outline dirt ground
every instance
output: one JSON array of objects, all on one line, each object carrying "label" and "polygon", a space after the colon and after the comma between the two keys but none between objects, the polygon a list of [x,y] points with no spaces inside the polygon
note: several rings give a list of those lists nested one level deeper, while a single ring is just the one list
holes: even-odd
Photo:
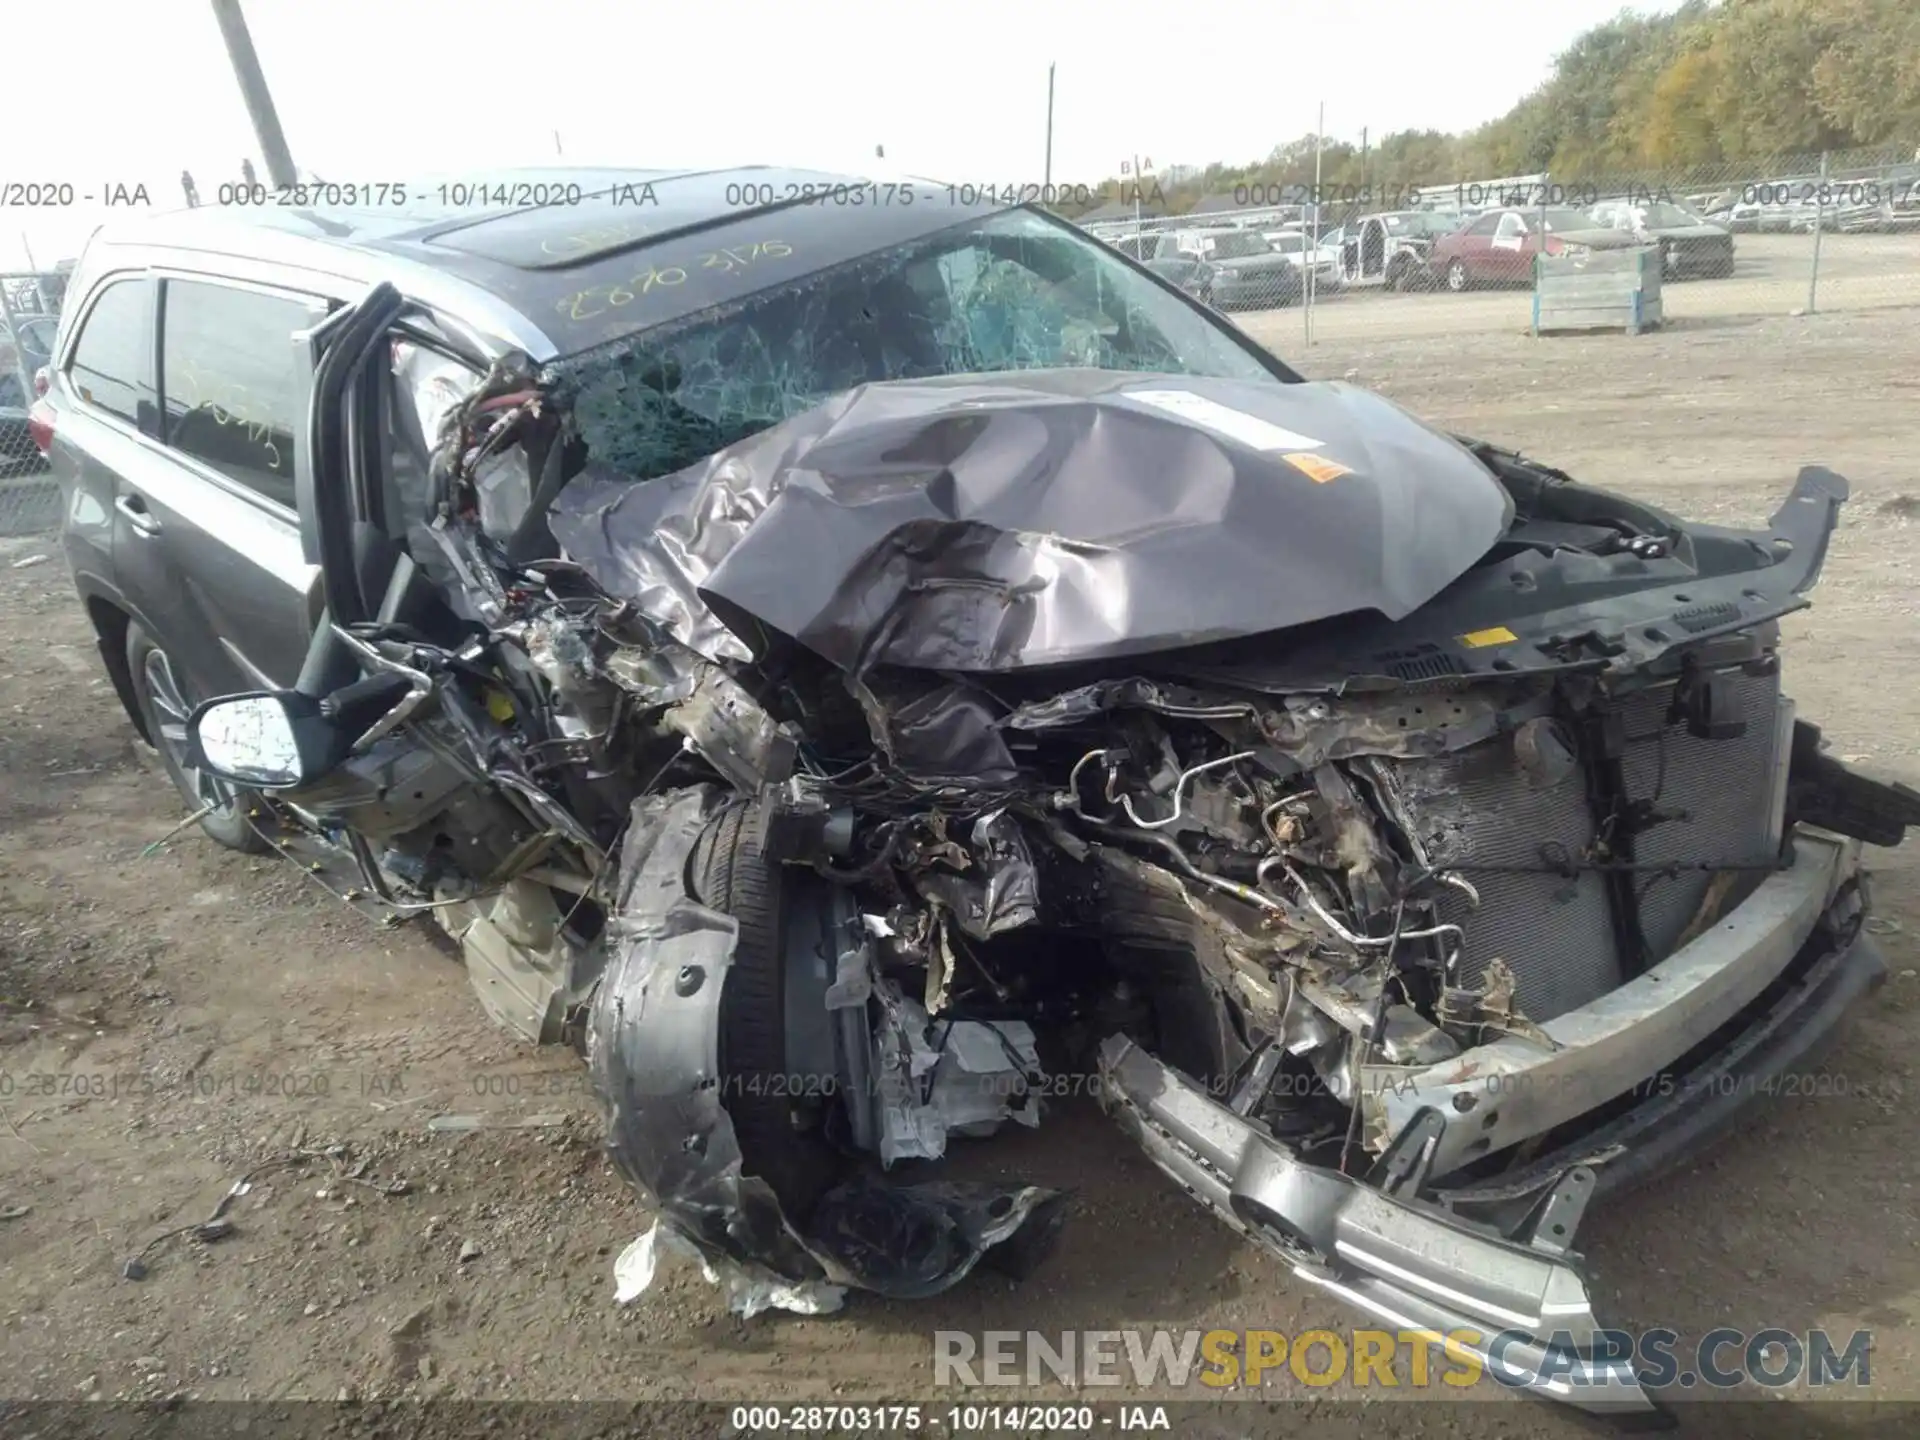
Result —
[{"label": "dirt ground", "polygon": [[[976,1146],[975,1167],[1077,1191],[1059,1252],[1025,1284],[979,1275],[931,1303],[893,1304],[855,1297],[838,1316],[735,1321],[697,1274],[678,1273],[630,1308],[612,1303],[613,1259],[650,1218],[604,1163],[584,1072],[568,1054],[529,1051],[489,1025],[449,956],[413,931],[375,929],[282,862],[235,856],[190,831],[151,851],[183,812],[105,681],[52,538],[0,540],[0,1217],[0,1398],[459,1397],[798,1400],[930,1397],[933,1330],[1342,1327],[1356,1319],[1203,1216],[1096,1113],[1068,1105],[1043,1126]],[[1846,753],[1920,782],[1920,474],[1910,419],[1920,398],[1920,339],[1910,310],[1694,323],[1659,335],[1533,341],[1515,333],[1277,343],[1312,375],[1365,383],[1445,425],[1514,444],[1582,476],[1708,519],[1754,523],[1785,493],[1800,462],[1827,462],[1856,486],[1813,610],[1789,620],[1789,688]],[[1911,1114],[1920,1013],[1920,841],[1899,852],[1872,852],[1889,984],[1856,1013],[1825,1065],[1841,1094],[1756,1103],[1744,1132],[1661,1184],[1590,1215],[1582,1233],[1604,1319],[1624,1326],[1873,1329],[1871,1397],[1920,1401],[1920,1161]],[[1303,1409],[1217,1408],[1231,1434],[1275,1433],[1311,1413],[1317,1434],[1579,1434],[1559,1412],[1497,1396],[1473,1413],[1301,1388],[1289,1377],[1265,1396]],[[204,1220],[236,1178],[279,1155],[346,1146],[346,1155],[262,1172],[226,1212],[237,1230],[217,1244],[174,1238],[147,1253],[145,1281],[122,1279],[123,1264],[162,1231]],[[430,1117],[481,1116],[484,1129],[430,1131]]]}]

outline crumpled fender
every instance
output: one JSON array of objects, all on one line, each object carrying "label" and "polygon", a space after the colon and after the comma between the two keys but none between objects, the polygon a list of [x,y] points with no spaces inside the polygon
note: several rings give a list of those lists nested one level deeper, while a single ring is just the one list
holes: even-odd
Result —
[{"label": "crumpled fender", "polygon": [[799,1283],[822,1282],[859,1287],[897,1298],[929,1296],[957,1282],[994,1248],[1022,1235],[1003,1258],[1027,1261],[1063,1220],[1063,1194],[1037,1186],[946,1183],[893,1186],[880,1177],[858,1176],[825,1195],[803,1232],[789,1220],[768,1184],[743,1171],[743,1155],[722,1099],[718,1053],[720,1004],[738,933],[732,917],[701,904],[688,890],[689,861],[699,836],[732,794],[718,785],[702,785],[637,799],[623,851],[616,900],[607,928],[608,962],[590,1006],[586,1032],[589,1070],[608,1113],[608,1149],[617,1169],[657,1205],[661,1218],[709,1259]]}]

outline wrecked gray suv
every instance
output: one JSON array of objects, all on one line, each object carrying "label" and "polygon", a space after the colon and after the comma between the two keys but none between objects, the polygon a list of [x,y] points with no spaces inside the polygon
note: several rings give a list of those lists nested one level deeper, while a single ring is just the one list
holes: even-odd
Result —
[{"label": "wrecked gray suv", "polygon": [[[840,1286],[924,1297],[985,1262],[1026,1270],[1067,1217],[1060,1193],[900,1174],[1005,1124],[1085,1123],[1042,1102],[1052,1074],[1092,1075],[1105,1109],[1194,1200],[1310,1280],[1391,1326],[1485,1335],[1497,1377],[1599,1410],[1649,1407],[1628,1363],[1600,1354],[1574,1232],[1591,1199],[1691,1153],[1768,1077],[1796,1064],[1883,969],[1867,936],[1860,843],[1899,844],[1920,796],[1849,771],[1783,693],[1776,621],[1808,603],[1847,484],[1810,466],[1763,530],[1695,525],[1487,443],[1450,437],[1352,385],[1306,382],[1150,272],[1036,210],[952,206],[941,189],[763,172],[585,176],[583,203],[485,213],[189,215],[97,239],[83,263],[43,424],[69,496],[68,550],[116,686],[217,838],[279,848],[379,914],[430,919],[455,939],[487,1009],[530,1041],[579,1046],[608,1109],[611,1156],[738,1299],[808,1303]],[[299,422],[273,430],[261,350],[245,385],[222,387],[170,361],[181,315],[216,313],[177,285],[222,269],[310,306],[287,350]],[[266,442],[285,503],[196,535],[185,500],[144,473],[201,411],[229,459]],[[162,369],[107,442],[85,316],[128,275],[152,280]],[[273,553],[298,641],[267,643],[276,592],[223,602],[221,585]],[[194,603],[145,612],[131,567],[172,554]]]}]

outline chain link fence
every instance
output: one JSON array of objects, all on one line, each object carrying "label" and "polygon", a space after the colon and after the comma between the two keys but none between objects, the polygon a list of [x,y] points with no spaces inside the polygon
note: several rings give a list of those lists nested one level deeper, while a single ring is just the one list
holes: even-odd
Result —
[{"label": "chain link fence", "polygon": [[[1765,161],[1606,173],[1443,178],[1400,170],[1378,157],[1343,155],[1340,169],[1301,179],[1256,171],[1132,187],[1132,199],[1077,216],[1083,227],[1224,307],[1229,293],[1206,294],[1210,253],[1221,251],[1224,271],[1246,266],[1249,244],[1287,257],[1293,277],[1232,301],[1254,311],[1235,316],[1255,338],[1281,352],[1322,339],[1384,339],[1528,328],[1532,313],[1533,256],[1576,247],[1656,245],[1661,253],[1663,323],[1681,325],[1739,316],[1841,312],[1920,304],[1920,150],[1882,149],[1778,156]],[[0,274],[0,535],[38,534],[58,523],[59,495],[28,428],[37,370],[50,362],[65,276],[44,272]],[[1221,232],[1248,232],[1222,247]]]},{"label": "chain link fence", "polygon": [[36,395],[36,373],[51,362],[60,305],[64,295],[64,276],[57,273],[0,273],[0,430],[0,536],[35,534],[55,528],[59,513],[58,489],[30,432],[29,412]]},{"label": "chain link fence", "polygon": [[1680,324],[1737,316],[1846,311],[1920,304],[1920,151],[1882,150],[1781,156],[1760,162],[1588,175],[1540,174],[1443,180],[1362,171],[1316,181],[1253,178],[1207,188],[1160,186],[1163,204],[1135,206],[1139,213],[1081,219],[1090,231],[1144,259],[1205,260],[1222,230],[1253,230],[1301,267],[1302,284],[1283,295],[1284,306],[1237,320],[1279,350],[1320,339],[1394,337],[1528,328],[1535,255],[1646,243],[1660,248],[1665,323]]}]

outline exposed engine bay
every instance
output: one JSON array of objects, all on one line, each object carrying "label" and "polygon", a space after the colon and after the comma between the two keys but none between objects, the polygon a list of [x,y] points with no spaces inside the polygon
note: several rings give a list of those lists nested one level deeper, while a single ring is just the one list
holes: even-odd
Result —
[{"label": "exposed engine bay", "polygon": [[[1082,1073],[1155,1158],[1224,1219],[1353,1298],[1380,1248],[1354,1239],[1366,1190],[1528,1265],[1586,1302],[1564,1254],[1587,1184],[1627,1153],[1634,1087],[1686,1072],[1858,932],[1857,840],[1894,845],[1920,817],[1920,795],[1847,772],[1782,694],[1776,619],[1807,602],[1846,483],[1810,468],[1766,531],[1692,525],[1488,445],[1455,441],[1355,388],[1065,370],[866,385],[658,475],[623,471],[607,386],[645,389],[648,357],[625,353],[543,373],[501,363],[439,423],[431,514],[389,563],[368,563],[342,516],[328,565],[334,635],[353,665],[333,706],[362,736],[337,769],[272,801],[281,819],[342,846],[389,913],[427,915],[453,938],[489,1013],[528,1041],[581,1047],[609,1110],[611,1154],[679,1236],[716,1264],[772,1284],[931,1295],[985,1261],[1021,1274],[1064,1219],[1064,1196],[1036,1186],[897,1180],[890,1172],[1006,1126],[1060,1123],[1054,1076]],[[1701,999],[1685,1044],[1644,1047],[1647,976],[1683,963]],[[1812,898],[1776,917],[1776,959],[1707,962],[1791,884]],[[1559,1064],[1536,1096],[1474,1104],[1483,1063],[1509,1076]]]}]

